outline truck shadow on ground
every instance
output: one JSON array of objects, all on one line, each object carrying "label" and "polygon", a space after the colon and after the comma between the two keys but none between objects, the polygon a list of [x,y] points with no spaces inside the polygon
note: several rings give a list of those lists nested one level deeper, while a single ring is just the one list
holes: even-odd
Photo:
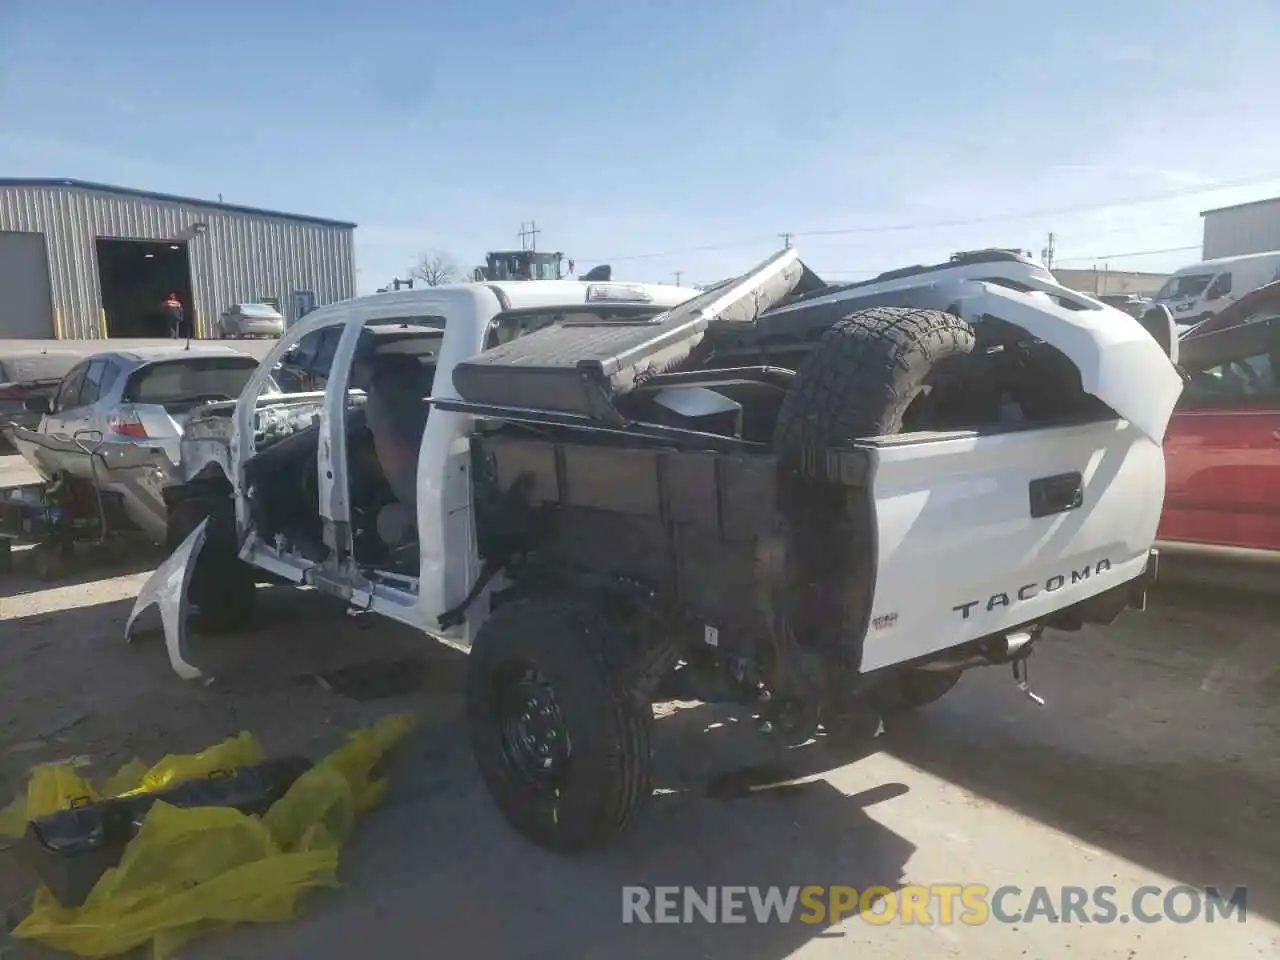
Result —
[{"label": "truck shadow on ground", "polygon": [[385,806],[366,820],[343,855],[344,892],[320,892],[308,902],[306,923],[291,927],[242,928],[190,951],[191,958],[285,957],[418,956],[426,943],[439,955],[546,960],[575,957],[746,957],[781,960],[816,938],[835,938],[851,947],[878,939],[872,926],[834,929],[829,912],[811,913],[799,904],[790,923],[761,922],[744,890],[740,922],[710,923],[695,913],[687,923],[646,923],[643,912],[624,925],[624,887],[723,887],[797,888],[818,884],[880,889],[878,896],[898,890],[916,845],[876,821],[874,806],[902,795],[907,787],[894,782],[848,797],[824,779],[755,791],[758,785],[790,779],[801,767],[780,758],[753,732],[707,722],[721,713],[697,707],[661,719],[655,724],[656,795],[631,828],[608,848],[572,857],[555,856],[521,839],[498,814],[475,773],[460,712],[425,728],[391,765],[392,792]]},{"label": "truck shadow on ground", "polygon": [[[815,922],[761,923],[744,892],[745,923],[621,924],[625,885],[799,887],[818,884],[897,890],[915,846],[874,819],[875,806],[906,792],[903,784],[887,784],[849,797],[824,780],[789,785],[784,782],[830,763],[779,750],[730,712],[697,705],[655,722],[657,796],[616,846],[580,857],[558,858],[520,839],[500,817],[474,771],[463,715],[465,657],[384,620],[346,617],[342,605],[308,592],[266,588],[254,627],[239,635],[194,637],[196,658],[217,677],[211,684],[185,683],[171,673],[158,633],[144,633],[127,646],[121,634],[130,599],[18,619],[0,655],[0,671],[15,683],[22,667],[41,679],[26,689],[0,742],[0,787],[15,788],[31,763],[83,755],[94,775],[108,772],[135,754],[153,762],[165,753],[194,751],[246,729],[258,733],[271,753],[301,752],[318,757],[341,741],[344,732],[390,712],[413,711],[421,728],[387,765],[393,788],[386,805],[362,822],[343,855],[342,879],[349,889],[308,897],[305,923],[240,928],[194,947],[188,957],[419,956],[425,943],[446,956],[555,958],[584,956],[787,957],[809,940],[834,935],[830,916],[808,914]],[[30,891],[30,879],[15,872],[4,892],[13,899]],[[394,666],[383,674],[402,678],[379,689],[378,665]],[[38,749],[10,753],[15,741],[34,739]],[[61,715],[73,707],[77,716],[69,728]]]},{"label": "truck shadow on ground", "polygon": [[[323,753],[347,730],[391,711],[413,710],[423,725],[390,767],[394,787],[387,805],[362,824],[343,856],[342,878],[351,890],[309,897],[304,924],[238,930],[195,947],[192,957],[417,956],[428,943],[444,954],[536,958],[592,956],[786,957],[816,937],[837,936],[828,922],[760,925],[750,915],[744,924],[621,925],[623,885],[899,886],[915,845],[877,821],[875,805],[905,793],[904,785],[890,782],[848,797],[823,778],[795,785],[786,781],[827,772],[858,758],[824,745],[781,751],[736,711],[702,706],[677,711],[656,722],[657,793],[647,811],[614,847],[578,858],[556,858],[519,839],[495,811],[474,770],[462,716],[463,657],[383,619],[346,617],[342,606],[314,593],[264,588],[256,625],[241,635],[195,638],[196,658],[218,678],[206,687],[173,677],[157,634],[122,643],[129,599],[14,620],[0,653],[0,700],[16,706],[0,748],[61,725],[68,707],[85,716],[49,739],[49,750],[0,754],[9,775],[31,762],[79,752],[108,767],[135,753],[147,759],[197,749],[247,728],[261,735],[271,752]],[[1059,677],[1047,711],[1002,709],[993,681],[974,675],[943,703],[892,723],[874,746],[966,790],[1187,884],[1248,885],[1251,914],[1280,917],[1280,830],[1276,829],[1278,782],[1244,762],[1195,752],[1169,763],[1135,748],[1119,759],[1098,745],[1123,732],[1125,714],[1097,716],[1098,649],[1115,648],[1152,688],[1163,683],[1142,658],[1169,644],[1156,623],[1127,638],[1123,633],[1076,638],[1044,652]],[[379,697],[366,665],[411,664],[414,680]],[[1187,683],[1160,695],[1177,706],[1197,689],[1204,653],[1196,650]],[[840,945],[873,944],[879,931],[855,923]],[[1251,723],[1248,707],[1231,706]]]},{"label": "truck shadow on ground", "polygon": [[[850,759],[819,749],[786,750],[756,732],[748,715],[702,704],[668,712],[655,722],[655,796],[630,830],[608,849],[577,857],[555,857],[518,837],[495,810],[473,766],[463,712],[464,655],[422,641],[421,636],[374,618],[346,618],[337,603],[284,590],[264,603],[256,630],[272,633],[273,665],[236,637],[234,648],[211,637],[197,641],[221,662],[213,689],[261,693],[314,678],[334,701],[357,700],[382,713],[407,700],[402,684],[408,682],[423,727],[390,771],[395,787],[386,808],[369,818],[344,856],[343,878],[359,896],[318,894],[304,926],[238,930],[226,941],[209,943],[191,956],[342,956],[355,949],[387,957],[416,956],[420,942],[431,942],[449,956],[555,957],[740,956],[784,958],[813,938],[834,935],[831,916],[798,910],[790,923],[760,922],[744,893],[744,923],[622,924],[623,886],[798,888],[816,884],[897,891],[915,846],[874,819],[873,807],[906,793],[906,785],[891,782],[849,797],[825,780],[793,781]],[[296,625],[305,607],[313,624],[331,621],[349,640],[326,651]],[[369,921],[374,916],[414,917],[412,928]]]}]

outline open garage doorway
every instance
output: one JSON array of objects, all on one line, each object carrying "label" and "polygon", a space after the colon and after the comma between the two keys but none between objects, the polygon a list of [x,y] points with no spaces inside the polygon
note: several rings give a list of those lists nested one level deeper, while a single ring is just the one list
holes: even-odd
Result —
[{"label": "open garage doorway", "polygon": [[99,237],[95,242],[107,336],[113,338],[169,336],[168,325],[161,304],[170,293],[176,294],[184,309],[184,336],[195,335],[189,253],[186,243],[181,241],[141,241]]}]

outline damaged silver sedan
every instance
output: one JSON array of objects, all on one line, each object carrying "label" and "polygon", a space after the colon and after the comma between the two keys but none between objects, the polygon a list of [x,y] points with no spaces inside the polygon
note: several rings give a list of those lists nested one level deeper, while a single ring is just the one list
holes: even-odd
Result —
[{"label": "damaged silver sedan", "polygon": [[3,429],[5,438],[42,477],[42,484],[6,493],[0,521],[0,540],[6,548],[14,542],[32,541],[39,547],[35,563],[41,576],[57,576],[76,542],[102,542],[112,536],[134,537],[161,544],[168,543],[168,513],[164,489],[185,480],[181,438],[186,424],[209,404],[235,400],[258,366],[256,358],[224,346],[188,343],[184,346],[142,347],[99,353],[80,360],[47,396],[26,403],[30,413],[39,417],[38,425],[11,423]]}]

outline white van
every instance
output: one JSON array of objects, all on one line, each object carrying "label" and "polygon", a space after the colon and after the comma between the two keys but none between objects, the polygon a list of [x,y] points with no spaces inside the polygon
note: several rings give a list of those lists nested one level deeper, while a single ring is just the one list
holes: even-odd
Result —
[{"label": "white van", "polygon": [[1179,269],[1172,275],[1155,295],[1155,302],[1167,306],[1180,326],[1193,325],[1211,317],[1244,295],[1263,285],[1280,279],[1280,250],[1208,260]]}]

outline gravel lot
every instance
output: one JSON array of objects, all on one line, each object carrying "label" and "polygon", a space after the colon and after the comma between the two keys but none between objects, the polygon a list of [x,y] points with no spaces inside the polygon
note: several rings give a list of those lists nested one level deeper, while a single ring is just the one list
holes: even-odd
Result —
[{"label": "gravel lot", "polygon": [[[274,750],[322,754],[346,731],[391,711],[413,710],[423,725],[392,760],[393,795],[360,827],[344,854],[343,890],[313,895],[297,924],[234,931],[194,946],[186,955],[199,958],[498,957],[836,958],[861,947],[886,957],[1260,958],[1280,956],[1280,643],[1275,606],[1247,597],[1177,588],[1164,591],[1147,614],[1130,614],[1112,629],[1052,637],[1031,661],[1031,684],[1049,703],[1040,709],[1017,691],[1004,669],[971,673],[948,699],[889,730],[864,759],[837,755],[823,745],[782,752],[718,707],[672,710],[657,723],[660,795],[633,831],[611,850],[566,861],[518,841],[495,813],[474,774],[459,710],[463,658],[384,621],[350,617],[321,595],[264,589],[261,615],[250,633],[196,643],[197,657],[218,679],[209,686],[186,685],[171,674],[157,633],[126,646],[121,631],[154,555],[51,586],[13,575],[0,581],[0,800],[8,800],[32,763],[78,756],[94,771],[109,771],[131,757],[194,750],[247,728]],[[1110,884],[1125,896],[1144,884],[1249,885],[1249,918],[1244,924],[1024,924],[872,926],[856,917],[833,926],[621,926],[623,884],[887,884],[964,882],[1023,887]],[[396,674],[418,676],[417,690],[363,702],[323,688],[309,675],[372,661],[402,663]],[[10,851],[0,851],[0,904],[19,917],[30,883]],[[743,784],[815,774],[817,779],[797,787],[748,793]],[[0,957],[11,960],[44,954],[0,936]]]}]

